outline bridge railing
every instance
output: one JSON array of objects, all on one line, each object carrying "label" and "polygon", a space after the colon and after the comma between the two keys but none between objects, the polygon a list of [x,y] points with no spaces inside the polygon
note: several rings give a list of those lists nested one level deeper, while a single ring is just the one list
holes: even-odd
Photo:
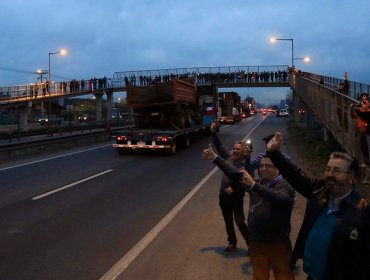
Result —
[{"label": "bridge railing", "polygon": [[306,76],[292,75],[291,80],[291,86],[298,95],[306,104],[313,113],[319,118],[321,123],[330,131],[333,136],[347,152],[353,155],[358,159],[362,158],[360,147],[360,142],[358,133],[356,123],[351,114],[351,104],[359,102],[356,99],[342,94],[325,85],[320,84],[316,79],[312,79],[312,76]]},{"label": "bridge railing", "polygon": [[[311,73],[304,72],[304,75],[311,80],[316,81],[318,84],[321,80],[325,86],[334,90],[342,83],[344,82],[344,80],[339,78],[336,78],[328,76],[324,76],[319,74]],[[358,82],[353,81],[349,81],[349,96],[353,98],[354,99],[359,99],[360,94],[365,92],[370,94],[370,85]]]},{"label": "bridge railing", "polygon": [[[214,82],[226,82],[230,83],[263,81],[268,77],[269,81],[277,79],[275,73],[280,74],[278,73],[288,72],[289,65],[268,65],[266,66],[229,66],[207,67],[172,68],[167,69],[145,70],[114,72],[112,82],[115,87],[125,87],[125,79],[127,78],[131,84],[144,86],[156,82],[168,81],[172,77],[191,77],[197,80],[197,84],[210,84]],[[271,73],[273,73],[273,78],[271,78]]]},{"label": "bridge railing", "polygon": [[100,79],[96,79],[96,81],[92,80],[75,80],[67,82],[52,82],[49,86],[44,82],[33,83],[29,84],[12,86],[4,87],[0,87],[0,104],[8,104],[33,100],[34,101],[51,97],[60,97],[65,98],[74,96],[79,93],[84,94],[92,94],[96,92],[101,90],[106,89],[112,90],[112,86],[111,79],[107,79],[104,81]]}]

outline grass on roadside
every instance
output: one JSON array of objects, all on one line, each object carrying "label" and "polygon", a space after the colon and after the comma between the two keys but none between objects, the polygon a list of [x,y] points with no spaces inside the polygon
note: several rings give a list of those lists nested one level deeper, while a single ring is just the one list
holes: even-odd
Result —
[{"label": "grass on roadside", "polygon": [[[294,139],[295,144],[300,143],[296,145],[295,152],[299,161],[296,163],[311,176],[319,178],[323,177],[323,171],[328,161],[330,154],[335,151],[344,151],[340,144],[335,139],[325,142],[323,138],[323,133],[322,128],[318,127],[312,128],[308,128],[302,125],[302,123],[291,121],[288,124],[287,130],[291,139]],[[369,200],[369,192],[368,185],[363,185],[359,178],[356,183],[356,186],[360,193]]]}]

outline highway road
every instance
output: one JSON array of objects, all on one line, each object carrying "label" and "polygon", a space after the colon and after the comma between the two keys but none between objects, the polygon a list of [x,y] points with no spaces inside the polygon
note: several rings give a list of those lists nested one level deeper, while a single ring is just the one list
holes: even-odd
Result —
[{"label": "highway road", "polygon": [[[201,159],[201,151],[210,143],[210,137],[204,137],[194,142],[188,149],[180,150],[173,157],[150,153],[121,156],[107,143],[69,150],[27,160],[0,164],[0,279],[54,279],[104,280],[109,279],[226,279],[251,279],[251,270],[244,243],[234,254],[224,256],[221,251],[227,242],[221,214],[218,205],[218,188],[221,174],[212,163]],[[264,149],[263,137],[277,130],[282,131],[284,136],[287,119],[277,118],[273,115],[267,116],[258,115],[233,125],[221,126],[220,137],[230,149],[234,140],[248,137],[254,141],[255,154]],[[302,217],[302,206],[296,206],[292,220],[294,224],[292,235],[294,240]],[[300,267],[297,271],[297,279],[304,279]]]}]

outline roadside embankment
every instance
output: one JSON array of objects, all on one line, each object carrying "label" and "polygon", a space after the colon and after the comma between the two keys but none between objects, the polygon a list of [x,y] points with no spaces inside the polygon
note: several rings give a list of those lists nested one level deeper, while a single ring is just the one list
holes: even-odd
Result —
[{"label": "roadside embankment", "polygon": [[[312,128],[308,128],[301,122],[289,121],[287,128],[287,133],[285,141],[288,150],[295,160],[295,163],[308,173],[314,177],[321,178],[324,174],[324,170],[328,161],[330,154],[335,151],[343,150],[338,142],[334,140],[326,142],[324,141],[322,128],[318,126]],[[370,200],[370,168],[361,168],[361,173],[356,181],[356,186],[358,189],[369,202]]]}]

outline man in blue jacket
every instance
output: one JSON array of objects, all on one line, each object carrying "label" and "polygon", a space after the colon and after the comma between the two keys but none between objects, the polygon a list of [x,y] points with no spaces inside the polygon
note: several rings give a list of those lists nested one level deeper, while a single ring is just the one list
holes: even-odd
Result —
[{"label": "man in blue jacket", "polygon": [[303,268],[309,279],[348,280],[370,280],[370,209],[365,200],[355,188],[354,182],[358,171],[358,164],[356,159],[344,152],[332,152],[324,172],[324,178],[318,179],[308,176],[305,172],[283,156],[278,149],[281,141],[281,134],[277,131],[267,146],[267,154],[279,171],[292,187],[307,199],[306,210],[303,221],[293,252],[293,261],[303,258],[304,267]]}]

